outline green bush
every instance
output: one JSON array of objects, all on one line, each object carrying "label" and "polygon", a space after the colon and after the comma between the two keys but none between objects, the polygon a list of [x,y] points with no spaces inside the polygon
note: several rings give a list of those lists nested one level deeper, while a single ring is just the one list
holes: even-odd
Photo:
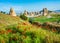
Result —
[{"label": "green bush", "polygon": [[25,20],[29,19],[23,14],[24,15],[20,15],[20,18],[24,20]]},{"label": "green bush", "polygon": [[29,22],[32,23],[34,22],[34,18],[29,18]]}]

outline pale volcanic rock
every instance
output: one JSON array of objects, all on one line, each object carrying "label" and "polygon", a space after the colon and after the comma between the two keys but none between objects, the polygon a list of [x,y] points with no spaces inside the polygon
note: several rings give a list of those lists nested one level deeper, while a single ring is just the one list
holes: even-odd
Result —
[{"label": "pale volcanic rock", "polygon": [[11,8],[9,14],[9,15],[14,16],[16,16],[16,14],[13,8]]},{"label": "pale volcanic rock", "polygon": [[48,15],[48,11],[47,8],[44,8],[43,11],[43,16],[47,16]]}]

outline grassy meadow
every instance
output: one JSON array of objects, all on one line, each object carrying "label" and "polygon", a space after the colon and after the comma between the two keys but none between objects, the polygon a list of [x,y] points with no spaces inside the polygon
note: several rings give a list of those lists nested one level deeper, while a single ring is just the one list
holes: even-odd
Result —
[{"label": "grassy meadow", "polygon": [[49,16],[42,16],[34,18],[34,21],[37,22],[43,23],[48,22],[54,22],[60,20],[60,15],[56,14],[54,15],[53,13],[49,19]]},{"label": "grassy meadow", "polygon": [[[44,29],[31,24],[27,21],[25,21],[18,17],[14,17],[9,15],[1,14],[0,12],[0,43],[60,43],[60,34],[58,34],[54,32],[49,31]],[[55,17],[53,18],[46,19],[46,17],[38,17],[40,18],[35,18],[35,22],[36,21],[43,23],[47,21],[54,21],[57,20],[57,18],[59,19],[58,17],[56,18]],[[52,19],[53,20],[51,20],[51,19]]]}]

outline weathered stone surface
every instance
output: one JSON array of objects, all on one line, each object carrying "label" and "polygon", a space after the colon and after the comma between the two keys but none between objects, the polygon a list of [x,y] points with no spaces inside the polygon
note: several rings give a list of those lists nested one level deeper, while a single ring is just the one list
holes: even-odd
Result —
[{"label": "weathered stone surface", "polygon": [[24,13],[26,17],[28,14],[28,13],[25,9]]},{"label": "weathered stone surface", "polygon": [[16,14],[13,8],[11,8],[9,14],[9,15],[14,16],[16,16]]},{"label": "weathered stone surface", "polygon": [[48,12],[47,8],[44,8],[43,11],[43,16],[47,16]]},{"label": "weathered stone surface", "polygon": [[34,16],[34,12],[31,12],[31,16]]}]

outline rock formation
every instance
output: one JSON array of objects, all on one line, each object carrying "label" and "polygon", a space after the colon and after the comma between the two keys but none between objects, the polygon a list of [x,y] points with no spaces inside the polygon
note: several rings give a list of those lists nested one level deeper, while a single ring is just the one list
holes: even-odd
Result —
[{"label": "rock formation", "polygon": [[14,16],[16,16],[16,14],[14,10],[12,9],[14,8],[11,8],[9,14],[9,15]]},{"label": "rock formation", "polygon": [[47,8],[44,8],[43,11],[43,16],[47,16],[48,12]]},{"label": "rock formation", "polygon": [[34,16],[34,12],[31,12],[31,16]]},{"label": "rock formation", "polygon": [[27,17],[28,13],[25,9],[24,13]]}]

